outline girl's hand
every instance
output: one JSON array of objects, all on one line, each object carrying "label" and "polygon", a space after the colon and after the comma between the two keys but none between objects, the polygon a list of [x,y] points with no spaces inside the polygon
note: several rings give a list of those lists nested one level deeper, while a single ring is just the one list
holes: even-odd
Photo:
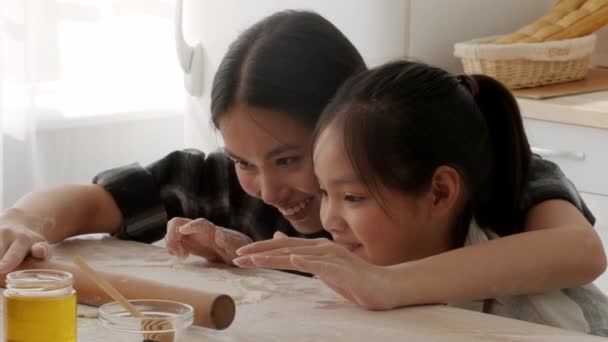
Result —
[{"label": "girl's hand", "polygon": [[12,208],[5,211],[0,214],[0,273],[8,273],[18,266],[26,256],[30,255],[36,258],[45,259],[49,257],[49,246],[46,239],[41,233],[46,229],[52,229],[54,226],[54,220],[50,218],[46,219],[29,215],[20,209]]},{"label": "girl's hand", "polygon": [[387,310],[399,306],[399,299],[398,286],[391,281],[392,273],[390,268],[373,265],[365,261],[345,248],[327,239],[312,239],[290,238],[281,233],[275,233],[275,239],[253,243],[242,248],[236,252],[241,256],[233,261],[238,266],[244,268],[254,268],[261,267],[286,270],[292,270],[315,274],[322,281],[345,298],[362,306],[367,309],[376,310]]},{"label": "girl's hand", "polygon": [[233,264],[233,259],[237,257],[236,250],[253,242],[250,238],[242,233],[215,225],[204,218],[192,219],[177,217],[170,220],[167,225],[166,245],[170,254],[175,255],[180,258],[185,258],[190,254],[199,256],[213,262],[222,262],[228,264]]}]

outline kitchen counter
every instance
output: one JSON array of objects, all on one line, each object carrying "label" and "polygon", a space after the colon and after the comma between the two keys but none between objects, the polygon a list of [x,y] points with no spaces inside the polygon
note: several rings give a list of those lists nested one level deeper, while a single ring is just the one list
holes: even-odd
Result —
[{"label": "kitchen counter", "polygon": [[[189,258],[182,262],[167,254],[165,249],[161,247],[107,238],[94,240],[78,238],[64,242],[55,247],[54,258],[58,261],[68,261],[75,255],[81,255],[97,269],[132,275],[184,286],[231,294],[237,302],[236,316],[232,326],[222,331],[218,331],[196,327],[189,328],[184,341],[325,341],[470,341],[474,340],[493,341],[603,341],[599,338],[579,333],[445,306],[420,306],[380,312],[365,310],[339,297],[318,280],[270,270],[247,270],[230,267],[212,267],[201,258]],[[94,318],[78,318],[78,340],[89,342],[107,342],[107,333]]]},{"label": "kitchen counter", "polygon": [[540,120],[558,123],[589,127],[593,128],[608,129],[608,91],[595,92],[554,98],[540,100],[524,98],[516,98],[524,118]]}]

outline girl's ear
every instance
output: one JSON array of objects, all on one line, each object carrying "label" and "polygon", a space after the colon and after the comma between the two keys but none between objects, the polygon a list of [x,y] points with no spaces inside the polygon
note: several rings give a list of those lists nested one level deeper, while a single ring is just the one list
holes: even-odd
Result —
[{"label": "girl's ear", "polygon": [[443,216],[450,215],[461,201],[460,200],[462,193],[462,180],[460,174],[453,168],[449,166],[443,165],[436,169],[431,179],[430,194],[432,199],[433,213],[437,216]]}]

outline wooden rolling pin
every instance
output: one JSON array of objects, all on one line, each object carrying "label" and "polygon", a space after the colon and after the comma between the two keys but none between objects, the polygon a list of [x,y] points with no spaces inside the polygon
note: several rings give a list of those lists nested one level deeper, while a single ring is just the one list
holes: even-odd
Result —
[{"label": "wooden rolling pin", "polygon": [[[232,322],[235,315],[235,304],[233,299],[225,294],[212,293],[203,291],[163,284],[161,283],[108,272],[97,272],[128,299],[153,299],[177,301],[191,305],[194,309],[194,319],[193,324],[198,326],[215,329],[226,329]],[[98,307],[113,300],[83,272],[76,265],[47,261],[28,259],[19,266],[17,270],[34,269],[55,269],[70,272],[74,278],[74,285],[79,303]],[[6,274],[0,274],[0,282],[5,283]]]}]

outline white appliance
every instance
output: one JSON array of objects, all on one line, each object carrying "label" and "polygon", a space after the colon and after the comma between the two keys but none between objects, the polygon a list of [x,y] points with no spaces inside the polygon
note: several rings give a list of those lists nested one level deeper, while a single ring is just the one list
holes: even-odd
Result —
[{"label": "white appliance", "polygon": [[176,47],[180,65],[184,73],[184,84],[186,89],[190,95],[197,97],[202,95],[204,79],[203,69],[204,65],[203,54],[203,47],[198,41],[192,44],[188,44],[185,39],[183,32],[183,0],[177,0],[176,4],[175,27],[175,31]]}]

